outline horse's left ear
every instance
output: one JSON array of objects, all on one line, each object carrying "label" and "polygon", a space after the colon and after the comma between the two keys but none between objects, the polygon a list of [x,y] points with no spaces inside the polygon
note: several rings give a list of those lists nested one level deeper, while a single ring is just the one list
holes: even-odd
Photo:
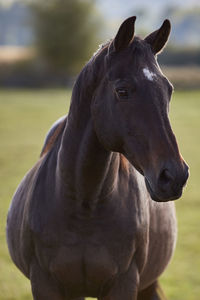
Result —
[{"label": "horse's left ear", "polygon": [[137,17],[133,16],[125,20],[121,25],[113,41],[110,46],[109,52],[118,52],[126,48],[131,42],[134,38],[134,26],[136,18]]},{"label": "horse's left ear", "polygon": [[149,35],[145,38],[145,41],[151,45],[152,50],[154,54],[157,54],[162,51],[162,50],[166,44],[168,40],[171,29],[171,25],[169,20],[167,18],[163,23],[161,27],[156,31],[155,31]]}]

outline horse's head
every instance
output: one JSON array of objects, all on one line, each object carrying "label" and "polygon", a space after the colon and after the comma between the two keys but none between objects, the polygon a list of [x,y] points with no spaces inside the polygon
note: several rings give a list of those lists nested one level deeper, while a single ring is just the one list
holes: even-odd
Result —
[{"label": "horse's head", "polygon": [[165,20],[161,28],[148,36],[143,40],[134,36],[134,30],[135,16],[124,21],[114,39],[107,48],[107,52],[104,56],[104,74],[94,96],[94,100],[92,106],[92,112],[97,136],[106,149],[122,153],[139,172],[144,175],[147,188],[153,200],[158,201],[165,201],[177,199],[181,196],[183,187],[187,181],[188,175],[188,168],[180,154],[176,140],[171,128],[168,116],[169,104],[173,88],[169,81],[162,73],[157,63],[156,56],[162,49],[167,42],[170,31],[170,22]]}]

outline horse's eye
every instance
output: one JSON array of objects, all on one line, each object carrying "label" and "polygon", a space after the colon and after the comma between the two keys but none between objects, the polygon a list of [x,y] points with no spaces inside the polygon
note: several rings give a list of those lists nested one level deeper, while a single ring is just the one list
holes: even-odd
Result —
[{"label": "horse's eye", "polygon": [[120,99],[128,99],[128,90],[124,88],[119,88],[117,89],[116,90],[117,94]]}]

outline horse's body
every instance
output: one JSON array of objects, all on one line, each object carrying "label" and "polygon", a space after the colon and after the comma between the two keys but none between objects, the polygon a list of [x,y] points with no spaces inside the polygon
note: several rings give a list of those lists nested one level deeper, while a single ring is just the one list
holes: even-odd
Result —
[{"label": "horse's body", "polygon": [[[122,88],[118,95],[121,99],[119,113],[124,112],[125,128],[128,132],[126,142],[122,142],[121,132],[116,129],[117,125],[123,127],[123,120],[119,117],[114,125],[112,117],[115,113],[115,107],[108,106],[109,96],[104,104],[108,87],[105,84],[106,76],[104,72],[105,62],[110,66],[116,51],[121,56],[125,50],[142,41],[130,35],[129,31],[134,19],[130,17],[121,27],[115,40],[98,52],[83,70],[74,87],[69,115],[54,125],[48,135],[39,161],[25,177],[16,192],[8,215],[7,236],[10,253],[13,260],[18,267],[31,281],[34,299],[40,300],[49,299],[55,300],[72,299],[89,296],[105,300],[150,300],[163,299],[158,289],[157,280],[169,262],[174,249],[176,238],[176,220],[173,202],[165,202],[179,197],[187,178],[187,168],[179,153],[177,145],[164,110],[162,111],[160,119],[155,119],[150,115],[148,102],[144,99],[143,112],[144,120],[138,119],[136,126],[129,122],[129,113],[132,107],[127,101],[127,95]],[[147,68],[143,70],[143,80],[147,82],[147,88],[150,92],[149,97],[158,98],[152,88],[154,76],[162,76],[159,70],[153,73]],[[151,120],[151,131],[145,134],[150,138],[156,137],[152,143],[143,140],[143,126],[148,116]],[[115,75],[110,71],[111,82],[118,82],[119,75]],[[157,33],[160,39],[160,31],[165,30],[165,34],[168,38],[166,23]],[[139,107],[135,106],[136,116],[139,116]],[[129,133],[137,128],[138,123],[138,132]],[[130,152],[133,147],[138,154]],[[119,76],[124,76],[122,69]],[[153,156],[149,160],[149,152]],[[165,97],[159,92],[160,98]],[[110,50],[111,60],[108,55]]]}]

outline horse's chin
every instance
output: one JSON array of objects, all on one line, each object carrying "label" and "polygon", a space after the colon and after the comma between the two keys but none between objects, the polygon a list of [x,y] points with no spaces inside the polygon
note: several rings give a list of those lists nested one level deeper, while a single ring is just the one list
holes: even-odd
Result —
[{"label": "horse's chin", "polygon": [[[164,192],[161,190],[152,188],[152,186],[149,181],[145,174],[145,173],[134,161],[130,156],[125,153],[122,154],[129,160],[129,161],[138,172],[145,178],[145,182],[148,193],[149,192],[151,199],[157,202],[164,202],[173,201],[178,199],[182,196],[183,186],[178,189],[172,189],[165,192]],[[178,188],[178,183],[177,186]]]},{"label": "horse's chin", "polygon": [[157,202],[165,202],[172,201],[176,200],[180,198],[182,194],[182,188],[177,194],[171,195],[162,195],[162,196],[154,192],[152,188],[151,187],[151,186],[146,178],[145,177],[145,181],[146,187],[151,197],[151,199]]}]

